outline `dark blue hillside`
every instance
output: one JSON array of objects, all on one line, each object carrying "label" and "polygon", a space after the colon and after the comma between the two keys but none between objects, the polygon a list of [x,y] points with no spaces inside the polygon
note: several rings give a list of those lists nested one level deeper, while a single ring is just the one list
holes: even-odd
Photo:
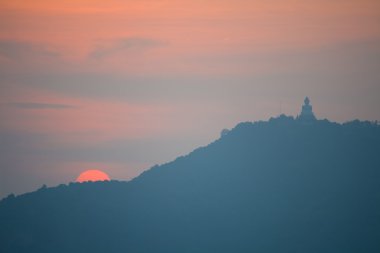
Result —
[{"label": "dark blue hillside", "polygon": [[105,182],[63,185],[55,188],[42,188],[35,192],[5,199],[0,202],[0,252],[142,252],[146,253],[191,252],[346,252],[380,252],[380,126],[374,123],[356,121],[344,124],[314,120],[310,121],[281,116],[267,122],[241,123],[214,142],[172,162],[152,168],[130,182]]}]

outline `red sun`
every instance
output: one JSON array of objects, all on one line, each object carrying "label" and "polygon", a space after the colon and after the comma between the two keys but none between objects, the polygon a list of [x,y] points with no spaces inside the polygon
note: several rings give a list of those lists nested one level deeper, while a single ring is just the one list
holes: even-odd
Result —
[{"label": "red sun", "polygon": [[86,170],[80,174],[76,180],[78,182],[83,183],[81,182],[94,181],[108,181],[110,180],[109,176],[105,173],[99,170]]}]

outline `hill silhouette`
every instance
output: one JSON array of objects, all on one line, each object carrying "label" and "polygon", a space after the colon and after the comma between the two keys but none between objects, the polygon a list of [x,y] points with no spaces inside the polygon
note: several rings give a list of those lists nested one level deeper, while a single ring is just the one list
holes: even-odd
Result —
[{"label": "hill silhouette", "polygon": [[135,253],[256,252],[380,252],[380,126],[376,123],[355,121],[343,124],[334,123],[326,120],[304,121],[283,115],[265,122],[241,123],[229,131],[225,131],[219,139],[169,163],[153,167],[128,183],[116,181],[88,183],[73,183],[52,188],[43,187],[37,191],[15,197],[11,195],[0,202],[0,252],[131,252]]}]

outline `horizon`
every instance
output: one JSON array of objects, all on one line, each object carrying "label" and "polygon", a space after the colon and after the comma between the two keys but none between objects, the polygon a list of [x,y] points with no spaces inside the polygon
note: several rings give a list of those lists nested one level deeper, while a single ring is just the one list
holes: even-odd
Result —
[{"label": "horizon", "polygon": [[33,191],[45,184],[50,186],[70,182],[88,169],[98,169],[107,173],[112,179],[129,180],[156,164],[162,164],[216,139],[224,128],[230,129],[240,122],[265,120],[283,114],[297,116],[300,112],[305,96],[309,96],[317,118],[341,123],[356,120],[380,121],[380,77],[379,73],[380,65],[380,2],[376,0],[320,1],[316,2],[283,0],[264,1],[224,0],[219,1],[165,0],[126,0],[34,1],[6,0],[0,3],[0,137],[1,145],[0,166],[0,199],[11,193],[18,194]]},{"label": "horizon", "polygon": [[376,126],[380,126],[380,121],[373,121],[354,119],[349,121],[341,122],[332,121],[326,118],[322,119],[318,118],[312,119],[311,120],[299,118],[302,112],[295,116],[291,115],[283,114],[271,117],[267,120],[249,121],[244,121],[236,123],[236,125],[230,129],[225,128],[220,131],[219,136],[208,143],[204,143],[200,146],[194,147],[188,152],[172,158],[160,164],[155,164],[143,169],[139,174],[134,177],[129,178],[125,179],[115,178],[104,178],[104,176],[109,177],[105,173],[101,171],[96,171],[102,174],[101,177],[92,179],[88,178],[87,180],[79,179],[82,175],[87,173],[88,171],[92,171],[91,169],[84,171],[75,179],[71,181],[67,182],[62,182],[58,184],[54,185],[46,185],[45,183],[38,187],[27,192],[22,192],[18,194],[12,192],[3,196],[0,195],[0,201],[4,200],[10,197],[15,197],[22,196],[25,194],[36,192],[42,189],[51,188],[58,188],[62,186],[62,185],[69,186],[73,184],[100,183],[123,182],[128,182],[133,180],[137,178],[147,171],[153,169],[158,166],[165,166],[166,164],[175,162],[178,158],[189,155],[200,148],[204,148],[223,137],[224,135],[222,132],[226,130],[229,132],[233,130],[241,124],[248,123],[256,124],[257,123],[271,123],[272,120],[279,120],[285,117],[292,120],[308,126],[317,122],[325,121],[343,126],[347,124],[358,122],[365,123],[375,124]]}]

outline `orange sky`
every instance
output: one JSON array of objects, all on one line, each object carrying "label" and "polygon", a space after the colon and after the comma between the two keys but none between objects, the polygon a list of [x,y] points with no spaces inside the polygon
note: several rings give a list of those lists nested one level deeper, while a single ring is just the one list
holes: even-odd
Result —
[{"label": "orange sky", "polygon": [[[146,0],[137,1],[37,1],[2,1],[0,14],[2,22],[0,38],[40,44],[52,51],[59,53],[63,58],[81,63],[89,61],[88,57],[93,50],[115,46],[115,41],[125,38],[147,38],[162,43],[143,56],[155,62],[164,60],[166,64],[162,67],[167,70],[177,66],[181,58],[197,55],[249,53],[265,51],[315,47],[359,39],[378,39],[378,20],[380,5],[379,1],[250,1],[159,1]],[[120,66],[122,56],[112,55],[103,60],[112,68]],[[188,69],[197,68],[191,63],[183,67]],[[97,65],[102,65],[98,60]],[[141,51],[137,57],[141,57]]]}]

